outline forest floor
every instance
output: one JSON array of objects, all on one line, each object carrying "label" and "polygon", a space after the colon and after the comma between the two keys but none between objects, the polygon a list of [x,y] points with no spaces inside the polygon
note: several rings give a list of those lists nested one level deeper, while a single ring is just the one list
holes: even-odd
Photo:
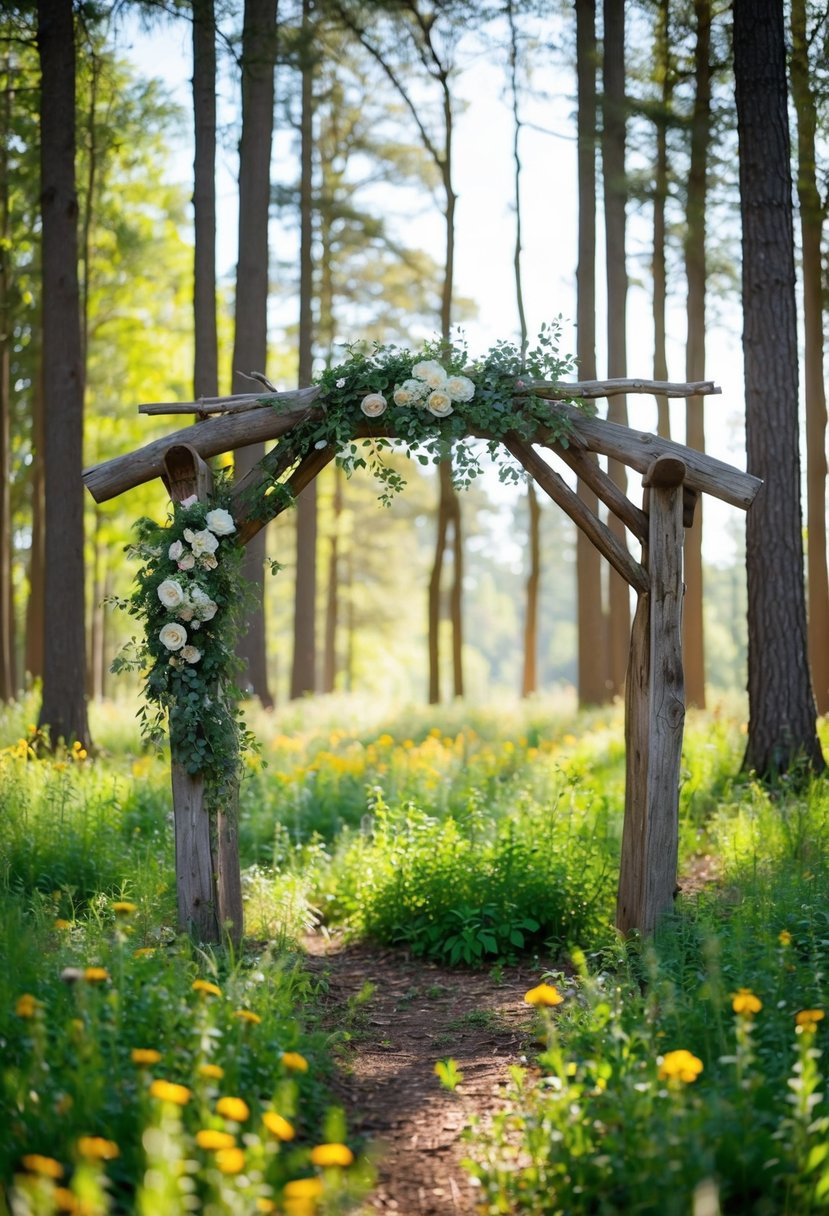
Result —
[{"label": "forest floor", "polygon": [[[380,1212],[408,1216],[445,1216],[475,1212],[475,1190],[460,1162],[467,1153],[461,1136],[473,1116],[484,1120],[499,1107],[499,1089],[508,1081],[508,1066],[519,1063],[532,1038],[533,1010],[523,999],[526,991],[540,981],[541,973],[525,964],[496,973],[452,970],[411,957],[401,950],[348,945],[316,935],[304,939],[308,969],[327,982],[322,1011],[324,1024],[347,1029],[351,1037],[341,1060],[335,1091],[345,1110],[351,1130],[366,1137],[377,1172],[377,1185],[360,1210],[367,1216]],[[435,1073],[435,1062],[452,1058],[464,1077],[454,1092],[442,1087]]]}]

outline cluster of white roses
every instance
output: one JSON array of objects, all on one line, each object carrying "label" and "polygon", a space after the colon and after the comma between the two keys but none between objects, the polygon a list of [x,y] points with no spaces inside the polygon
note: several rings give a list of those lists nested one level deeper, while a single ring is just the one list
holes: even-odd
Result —
[{"label": "cluster of white roses", "polygon": [[[412,367],[412,377],[395,386],[393,393],[393,401],[397,406],[424,408],[439,419],[454,413],[454,403],[470,401],[475,394],[475,385],[471,379],[462,375],[449,375],[444,367],[436,360],[422,360]],[[361,402],[362,412],[372,418],[378,417],[386,410],[388,403],[385,396],[379,392],[366,395]]]},{"label": "cluster of white roses", "polygon": [[[177,578],[168,578],[161,582],[157,589],[158,598],[164,607],[175,615],[176,619],[165,623],[159,634],[159,640],[170,653],[169,663],[175,667],[183,662],[195,664],[202,658],[202,652],[188,640],[188,633],[183,622],[187,623],[192,631],[197,631],[203,623],[213,619],[219,607],[196,582],[185,584]],[[188,572],[196,569],[211,570],[218,566],[216,555],[220,537],[229,535],[235,531],[235,525],[229,512],[220,507],[206,513],[204,530],[185,529],[183,533],[184,541],[176,540],[169,546],[168,556],[180,572]],[[182,505],[187,506],[194,500],[186,500]]]}]

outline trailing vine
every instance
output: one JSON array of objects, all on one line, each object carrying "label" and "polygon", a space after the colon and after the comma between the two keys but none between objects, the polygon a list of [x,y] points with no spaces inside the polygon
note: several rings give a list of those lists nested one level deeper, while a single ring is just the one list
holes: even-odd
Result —
[{"label": "trailing vine", "polygon": [[112,663],[112,671],[138,670],[144,674],[144,701],[138,715],[143,737],[160,747],[169,733],[172,759],[192,774],[203,773],[209,805],[217,805],[237,781],[242,754],[253,742],[239,709],[240,692],[234,681],[240,666],[235,650],[246,602],[241,571],[243,548],[237,541],[226,488],[222,486],[209,503],[198,502],[194,497],[175,504],[164,526],[144,517],[134,524],[136,539],[126,551],[140,562],[133,593],[128,599],[114,601],[144,625],[143,638],[133,638]]}]

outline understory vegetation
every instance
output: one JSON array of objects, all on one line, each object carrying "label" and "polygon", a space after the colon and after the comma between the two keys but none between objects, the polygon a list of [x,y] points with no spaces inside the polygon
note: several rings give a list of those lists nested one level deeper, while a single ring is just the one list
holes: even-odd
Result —
[{"label": "understory vegetation", "polygon": [[687,889],[652,939],[621,942],[612,927],[625,784],[621,709],[579,715],[564,701],[534,703],[497,714],[458,707],[390,712],[333,697],[253,718],[262,753],[249,759],[241,796],[240,829],[248,938],[242,951],[201,951],[175,933],[175,882],[168,769],[165,760],[142,750],[127,708],[97,706],[95,757],[78,747],[43,759],[26,704],[7,709],[0,725],[0,1120],[0,1212],[170,1213],[346,1212],[371,1190],[370,1146],[356,1140],[331,1095],[338,1036],[314,1019],[322,994],[303,966],[299,939],[311,928],[390,943],[459,968],[491,966],[493,987],[511,961],[529,958],[562,1001],[535,1014],[537,1039],[508,1077],[503,1111],[467,1133],[468,1168],[479,1184],[480,1213],[808,1213],[829,1207],[829,1119],[822,1048],[829,954],[829,788],[825,779],[783,782],[770,789],[738,773],[744,740],[738,716],[727,709],[688,717],[681,803],[681,868]]}]

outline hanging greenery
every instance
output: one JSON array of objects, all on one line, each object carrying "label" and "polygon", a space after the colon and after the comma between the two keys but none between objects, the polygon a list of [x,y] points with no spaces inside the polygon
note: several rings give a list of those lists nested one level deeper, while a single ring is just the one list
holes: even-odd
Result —
[{"label": "hanging greenery", "polygon": [[138,714],[144,738],[160,747],[169,733],[172,757],[192,774],[203,773],[209,803],[218,803],[237,780],[242,753],[254,743],[238,708],[240,693],[235,681],[240,665],[235,651],[246,602],[241,567],[243,548],[237,541],[227,490],[223,485],[207,504],[193,497],[174,505],[164,526],[144,517],[135,523],[136,539],[126,552],[141,563],[136,575],[135,588],[128,600],[115,601],[144,625],[144,638],[132,640],[112,663],[112,671],[137,670],[144,674],[144,704]]}]

